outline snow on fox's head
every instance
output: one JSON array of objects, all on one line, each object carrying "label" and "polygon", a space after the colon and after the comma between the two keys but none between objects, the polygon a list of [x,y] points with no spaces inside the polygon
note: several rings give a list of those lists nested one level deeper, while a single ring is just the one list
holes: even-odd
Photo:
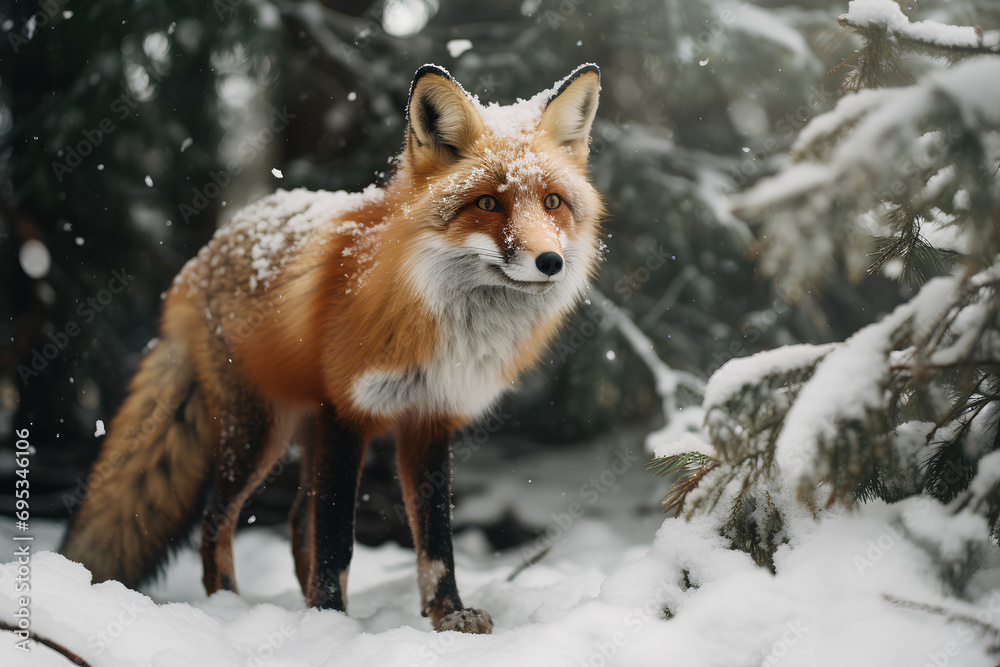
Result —
[{"label": "snow on fox's head", "polygon": [[546,293],[561,282],[574,294],[582,290],[597,258],[598,221],[604,212],[599,196],[587,179],[587,162],[590,133],[597,107],[600,81],[596,65],[582,65],[551,89],[509,106],[483,105],[473,98],[442,68],[427,64],[417,71],[410,92],[406,143],[397,180],[407,184],[403,207],[423,247],[441,255],[470,261],[467,279],[477,285],[493,285],[536,294]]}]

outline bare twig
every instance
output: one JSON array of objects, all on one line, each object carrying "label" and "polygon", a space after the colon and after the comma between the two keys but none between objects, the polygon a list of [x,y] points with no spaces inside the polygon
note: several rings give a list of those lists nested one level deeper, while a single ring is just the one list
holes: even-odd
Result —
[{"label": "bare twig", "polygon": [[510,582],[526,569],[532,566],[538,562],[550,552],[552,547],[550,545],[539,551],[516,567],[507,578],[506,581]]},{"label": "bare twig", "polygon": [[[32,635],[30,639],[49,648],[58,653],[74,664],[90,667],[89,663],[76,654],[57,643],[37,635]],[[12,632],[17,632],[18,628],[4,621],[0,621],[0,630],[6,630]]]}]

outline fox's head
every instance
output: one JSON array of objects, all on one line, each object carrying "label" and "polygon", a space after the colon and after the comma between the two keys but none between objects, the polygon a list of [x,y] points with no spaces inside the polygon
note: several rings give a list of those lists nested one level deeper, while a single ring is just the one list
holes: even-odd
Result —
[{"label": "fox's head", "polygon": [[549,90],[510,106],[480,105],[442,68],[427,64],[417,71],[410,90],[406,142],[393,186],[407,231],[402,240],[416,259],[408,270],[419,290],[438,287],[431,301],[449,298],[453,292],[482,288],[533,295],[549,294],[544,300],[562,311],[582,293],[598,259],[598,226],[603,213],[602,201],[586,175],[591,126],[597,109],[600,80],[596,65],[582,65]]}]

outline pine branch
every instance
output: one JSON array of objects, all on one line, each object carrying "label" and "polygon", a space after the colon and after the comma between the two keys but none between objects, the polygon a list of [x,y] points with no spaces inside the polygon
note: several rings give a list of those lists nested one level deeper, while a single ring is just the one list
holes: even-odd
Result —
[{"label": "pine branch", "polygon": [[[853,26],[865,42],[865,46],[858,54],[857,63],[845,78],[843,88],[845,92],[855,92],[865,89],[894,87],[912,84],[914,79],[903,67],[900,61],[898,47],[883,28],[857,25]],[[841,16],[841,26],[846,24]]]},{"label": "pine branch", "polygon": [[723,535],[731,540],[734,547],[749,553],[756,564],[774,571],[773,555],[783,541],[784,523],[768,492],[763,493],[763,503],[759,502],[756,496],[745,489],[733,501],[729,519],[721,531]]},{"label": "pine branch", "polygon": [[717,467],[718,461],[703,454],[695,452],[691,452],[659,459],[655,459],[648,464],[646,469],[655,471],[656,477],[679,472],[679,476],[661,502],[661,506],[663,513],[673,512],[673,517],[678,517],[683,510],[685,502],[689,494],[698,487],[705,475]]},{"label": "pine branch", "polygon": [[935,57],[944,57],[953,61],[979,55],[1000,55],[1000,47],[985,43],[982,29],[978,26],[959,27],[928,21],[912,24],[898,7],[893,7],[889,0],[885,0],[887,6],[877,20],[867,16],[863,19],[857,19],[850,14],[841,15],[837,21],[841,26],[854,29],[862,38],[866,45],[858,54],[858,64],[845,80],[844,91],[856,91],[861,89],[907,85],[914,80],[900,64],[900,51],[911,51]]},{"label": "pine branch", "polygon": [[[912,610],[925,612],[943,617],[946,622],[963,624],[976,629],[985,635],[989,635],[995,640],[1000,640],[1000,628],[979,619],[969,614],[960,614],[940,606],[903,599],[891,594],[886,593],[881,597],[895,606]],[[997,652],[997,647],[993,647],[990,652]]]},{"label": "pine branch", "polygon": [[924,465],[924,477],[921,491],[945,503],[951,502],[963,491],[967,489],[975,475],[976,460],[968,457],[965,451],[966,440],[972,420],[968,420],[959,427],[957,433],[952,437],[937,443],[937,447]]},{"label": "pine branch", "polygon": [[[998,53],[998,41],[973,28],[910,22],[891,0],[858,1],[840,23],[856,30],[865,41],[846,88],[871,88],[841,99],[834,110],[813,118],[793,145],[791,163],[733,199],[733,210],[761,223],[759,270],[789,294],[813,289],[836,271],[887,273],[920,291],[888,315],[812,356],[790,346],[728,363],[711,378],[705,393],[706,428],[718,459],[709,464],[689,458],[657,462],[658,471],[681,473],[663,503],[674,514],[728,510],[722,534],[766,566],[782,536],[782,516],[769,497],[768,488],[790,488],[816,514],[825,505],[883,500],[890,503],[923,493],[985,517],[994,535],[1000,534],[1000,457],[987,465],[977,484],[973,482],[991,440],[1000,446],[1000,428],[992,421],[1000,411],[1000,185],[993,171],[993,147],[999,128],[992,97],[981,92],[1000,77],[1000,61],[978,58],[948,71],[927,73],[916,86],[889,88],[914,83],[901,57],[912,52],[955,59],[978,53]],[[959,590],[985,558],[972,548],[962,558],[942,557],[942,581]]]}]

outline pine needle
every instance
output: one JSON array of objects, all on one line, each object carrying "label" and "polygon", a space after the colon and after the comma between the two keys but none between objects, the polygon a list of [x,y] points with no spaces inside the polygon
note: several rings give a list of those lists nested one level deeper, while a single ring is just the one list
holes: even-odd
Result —
[{"label": "pine needle", "polygon": [[661,501],[661,506],[663,513],[673,512],[673,517],[678,517],[683,510],[688,494],[696,488],[707,473],[717,467],[719,463],[715,458],[696,452],[685,453],[653,460],[647,465],[646,469],[655,471],[655,476],[661,476],[673,473],[680,473],[678,478]]}]

